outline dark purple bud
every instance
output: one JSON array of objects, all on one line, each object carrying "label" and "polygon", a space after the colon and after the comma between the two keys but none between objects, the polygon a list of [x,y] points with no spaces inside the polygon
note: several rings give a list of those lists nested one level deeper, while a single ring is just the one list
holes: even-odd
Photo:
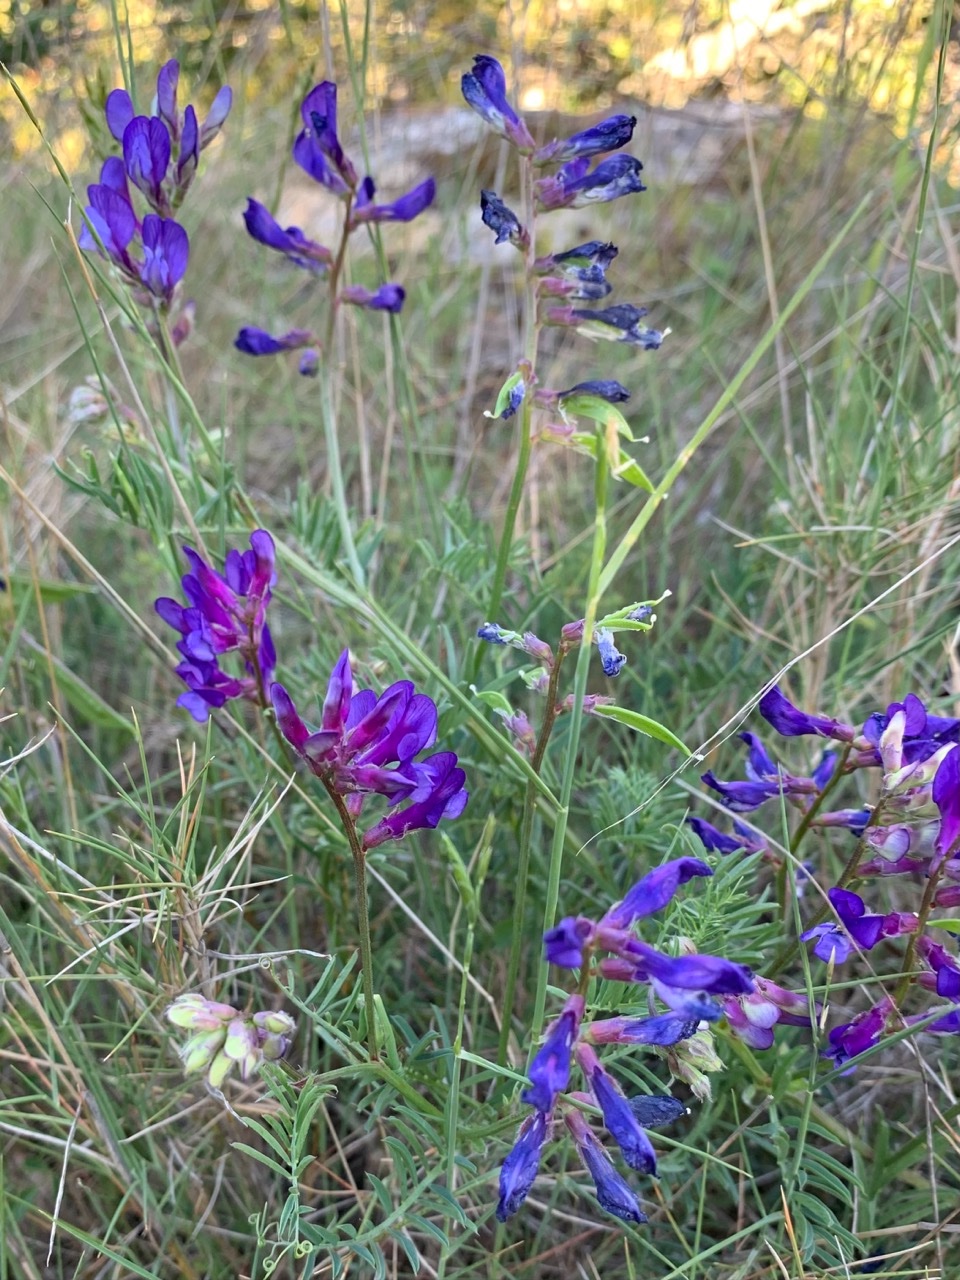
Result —
[{"label": "dark purple bud", "polygon": [[199,132],[196,114],[192,105],[188,105],[185,110],[177,164],[177,185],[181,195],[187,189],[197,169],[199,158]]},{"label": "dark purple bud", "polygon": [[563,141],[557,141],[539,149],[533,156],[534,163],[540,165],[551,163],[563,164],[577,157],[588,157],[619,149],[631,141],[637,117],[620,114],[607,118],[598,124],[578,133]]},{"label": "dark purple bud", "polygon": [[105,111],[107,126],[115,141],[122,142],[126,127],[134,118],[134,110],[129,93],[123,89],[115,89],[107,96],[105,104]]},{"label": "dark purple bud", "polygon": [[647,1128],[657,1128],[674,1122],[682,1116],[691,1114],[684,1103],[670,1095],[640,1095],[629,1098],[629,1103],[640,1124]]},{"label": "dark purple bud", "polygon": [[504,629],[497,624],[486,622],[477,630],[477,637],[489,643],[500,645],[505,645],[509,642],[504,638],[505,634]]},{"label": "dark purple bud", "polygon": [[640,1224],[648,1220],[640,1209],[637,1197],[619,1173],[579,1112],[572,1110],[566,1113],[565,1120],[577,1146],[579,1155],[594,1181],[599,1205],[607,1212],[621,1220]]},{"label": "dark purple bud", "polygon": [[538,1112],[524,1120],[520,1127],[515,1143],[502,1164],[499,1181],[499,1199],[496,1211],[497,1219],[502,1222],[515,1213],[525,1200],[537,1175],[541,1151],[547,1134],[547,1118],[545,1114]]},{"label": "dark purple bud", "polygon": [[526,125],[513,109],[507,100],[505,75],[501,64],[494,58],[487,55],[476,55],[474,59],[473,70],[462,76],[461,87],[464,98],[489,126],[523,152],[530,153],[534,151],[535,145]]},{"label": "dark purple bud", "polygon": [[305,350],[302,354],[298,363],[298,371],[301,376],[310,377],[315,377],[319,374],[320,364],[319,350],[311,347]]},{"label": "dark purple bud", "polygon": [[568,389],[554,393],[557,402],[563,404],[574,397],[587,396],[597,397],[614,404],[625,403],[630,397],[631,392],[616,380],[593,380],[579,383]]},{"label": "dark purple bud", "polygon": [[[436,191],[435,180],[431,177],[392,203],[380,204],[358,201],[351,213],[350,226],[354,228],[364,223],[391,221],[408,222],[414,219],[434,202]],[[361,193],[366,189],[361,184]]]},{"label": "dark purple bud", "polygon": [[179,118],[177,110],[177,93],[180,69],[179,64],[176,60],[170,60],[160,70],[157,81],[157,110],[160,117],[166,124],[173,138],[177,139],[179,132]]},{"label": "dark purple bud", "polygon": [[528,242],[528,238],[515,213],[491,190],[481,190],[481,211],[483,223],[495,233],[495,244],[508,242],[523,251]]},{"label": "dark purple bud", "polygon": [[699,859],[688,857],[683,857],[668,862],[652,870],[633,886],[622,901],[612,907],[602,919],[601,924],[607,929],[628,929],[637,920],[664,909],[674,897],[680,886],[695,877],[708,877],[713,875],[712,869]]},{"label": "dark purple bud", "polygon": [[232,89],[225,85],[217,92],[208,114],[200,128],[200,151],[204,150],[213,140],[220,131],[230,112],[232,105]]},{"label": "dark purple bud", "polygon": [[595,310],[570,308],[562,309],[553,309],[546,315],[549,322],[575,328],[580,335],[587,337],[627,343],[648,350],[658,349],[662,344],[665,334],[640,323],[647,312],[647,308],[639,308],[631,304],[621,304],[610,308]]},{"label": "dark purple bud", "polygon": [[292,330],[276,338],[260,328],[249,326],[240,330],[234,343],[235,348],[248,355],[257,356],[273,355],[284,351],[306,347],[314,341],[314,336],[309,330],[297,329]]},{"label": "dark purple bud", "polygon": [[548,1029],[544,1043],[532,1060],[528,1072],[531,1087],[522,1092],[522,1101],[544,1113],[552,1112],[558,1096],[566,1091],[569,1085],[572,1055],[584,1009],[583,996],[573,995],[568,999],[561,1015]]},{"label": "dark purple bud", "polygon": [[405,298],[405,290],[395,283],[386,283],[373,293],[360,286],[348,286],[340,292],[340,301],[373,310],[380,310],[398,314],[402,309]]},{"label": "dark purple bud", "polygon": [[500,419],[505,421],[511,419],[516,413],[524,399],[526,391],[526,386],[523,380],[519,380],[510,391],[508,397],[506,405],[499,415]]},{"label": "dark purple bud", "polygon": [[816,735],[851,743],[856,735],[853,727],[828,717],[809,715],[801,711],[788,700],[779,687],[775,686],[760,698],[758,705],[759,712],[777,732],[786,737]]}]

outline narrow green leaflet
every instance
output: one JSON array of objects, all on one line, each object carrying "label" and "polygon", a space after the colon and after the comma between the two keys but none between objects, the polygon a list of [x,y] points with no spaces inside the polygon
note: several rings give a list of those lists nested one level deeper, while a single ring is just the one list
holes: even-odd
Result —
[{"label": "narrow green leaflet", "polygon": [[648,735],[676,748],[688,756],[693,754],[678,737],[660,723],[636,711],[616,706],[600,705],[595,708],[594,714],[614,720],[634,730]]}]

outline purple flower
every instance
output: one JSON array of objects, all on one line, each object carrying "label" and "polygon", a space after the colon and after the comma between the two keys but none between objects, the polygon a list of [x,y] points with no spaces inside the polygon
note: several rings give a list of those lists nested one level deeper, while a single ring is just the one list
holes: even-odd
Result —
[{"label": "purple flower", "polygon": [[506,421],[515,416],[525,397],[526,391],[526,383],[521,379],[511,389],[508,395],[507,403],[499,415],[500,420]]},{"label": "purple flower", "polygon": [[[139,233],[140,227],[132,206],[122,161],[112,156],[104,162],[101,172],[101,183],[88,186],[88,197],[90,204],[85,210],[86,217],[96,231],[108,256],[130,278],[139,280],[139,271],[132,257],[127,251],[131,243]],[[85,224],[80,231],[79,246],[86,251],[98,251],[98,244]]]},{"label": "purple flower", "polygon": [[645,1044],[661,1046],[670,1046],[695,1034],[700,1020],[687,1018],[674,1012],[642,1018],[618,1017],[591,1022],[584,1030],[583,1038],[593,1044]]},{"label": "purple flower", "polygon": [[372,201],[375,190],[373,180],[367,176],[361,185],[356,203],[350,214],[350,225],[352,229],[364,223],[391,221],[410,222],[433,203],[436,193],[435,179],[430,177],[392,203],[375,205]]},{"label": "purple flower", "polygon": [[669,1004],[674,990],[684,993],[691,991],[713,994],[747,995],[754,990],[754,980],[751,971],[746,967],[716,956],[695,954],[676,957],[667,956],[639,940],[631,940],[622,954],[633,967],[632,981],[651,981],[657,993]]},{"label": "purple flower", "polygon": [[918,980],[921,986],[932,987],[943,999],[960,1000],[960,962],[941,945],[936,943],[926,935],[922,935],[917,941],[917,953],[933,972],[929,974],[921,974]]},{"label": "purple flower", "polygon": [[[885,713],[873,713],[863,725],[863,737],[873,748],[872,757],[862,763],[881,763],[882,757],[881,744],[886,741],[888,753],[892,747],[889,731],[893,726],[899,741],[899,751],[902,764],[916,764],[926,760],[947,744],[960,741],[960,720],[927,714],[924,704],[914,694],[908,694],[902,703],[890,703]],[[900,725],[892,726],[897,717],[902,721]]]},{"label": "purple flower", "polygon": [[725,806],[733,812],[748,812],[759,807],[769,799],[781,792],[780,782],[730,781],[718,780],[712,770],[701,775],[701,780],[722,796]]},{"label": "purple flower", "polygon": [[[185,659],[176,669],[190,690],[177,700],[200,723],[207,719],[210,707],[220,707],[230,698],[241,697],[260,702],[276,665],[276,655],[265,617],[275,579],[275,549],[272,537],[264,530],[256,530],[250,537],[250,551],[228,551],[222,576],[214,570],[189,546],[183,549],[193,571],[180,579],[188,603],[186,608],[171,598],[161,597],[154,604],[159,616],[182,635],[176,647]],[[246,676],[239,679],[230,676],[218,666],[222,655],[236,650],[244,661]]]},{"label": "purple flower", "polygon": [[105,115],[108,128],[115,141],[122,142],[126,127],[133,120],[135,113],[129,93],[122,89],[115,89],[107,97],[105,103]]},{"label": "purple flower", "polygon": [[154,214],[147,214],[143,221],[142,228],[143,262],[139,270],[140,280],[150,293],[168,305],[172,300],[175,288],[184,275],[187,267],[189,255],[189,241],[185,231],[174,219],[162,218]]},{"label": "purple flower", "polygon": [[622,1220],[639,1224],[648,1220],[640,1209],[637,1197],[617,1170],[583,1118],[577,1111],[568,1111],[565,1116],[565,1120],[577,1146],[579,1155],[595,1183],[598,1202],[605,1211]]},{"label": "purple flower", "polygon": [[801,711],[788,700],[779,687],[775,686],[760,698],[758,705],[759,712],[777,732],[786,737],[812,735],[832,738],[847,743],[852,742],[857,735],[853,727],[828,717],[809,715]]},{"label": "purple flower", "polygon": [[826,962],[843,963],[853,951],[855,945],[865,950],[873,949],[883,935],[885,917],[877,915],[867,915],[863,899],[851,891],[835,887],[828,892],[828,896],[839,918],[839,923],[825,922],[801,933],[801,941],[816,940],[813,953]]},{"label": "purple flower", "polygon": [[756,989],[753,993],[737,997],[727,996],[720,999],[731,1030],[753,1049],[766,1049],[772,1047],[774,1040],[773,1027],[778,1023],[810,1027],[810,1011],[807,999],[804,995],[788,991],[768,980],[758,977],[755,980]]},{"label": "purple flower", "polygon": [[405,298],[405,290],[399,285],[392,283],[382,284],[374,293],[360,286],[349,286],[343,289],[339,296],[339,301],[370,309],[398,313],[402,310]]},{"label": "purple flower", "polygon": [[543,391],[537,393],[537,402],[548,407],[563,404],[566,408],[565,402],[575,397],[586,396],[597,397],[613,404],[623,403],[630,398],[630,391],[616,380],[588,380],[561,391]]},{"label": "purple flower", "polygon": [[476,55],[474,59],[473,70],[462,76],[461,87],[464,98],[486,123],[520,150],[529,153],[534,151],[535,145],[525,122],[520,118],[507,101],[505,75],[501,64],[493,57],[486,55]]},{"label": "purple flower", "polygon": [[680,886],[695,877],[708,877],[713,875],[712,869],[700,860],[690,857],[683,857],[668,862],[652,870],[633,886],[622,901],[612,907],[602,919],[601,926],[608,929],[628,929],[637,920],[664,909],[674,897]]},{"label": "purple flower", "polygon": [[311,347],[303,351],[298,363],[298,371],[301,376],[310,377],[316,377],[319,372],[319,351],[315,348]]},{"label": "purple flower", "polygon": [[416,693],[412,682],[399,680],[378,696],[371,690],[354,692],[349,653],[344,650],[330,675],[319,729],[311,731],[300,717],[287,691],[279,684],[272,685],[271,696],[280,730],[313,773],[335,792],[351,798],[353,816],[357,816],[366,794],[382,794],[392,807],[407,802],[406,808],[396,808],[364,835],[365,848],[401,838],[411,830],[437,827],[441,819],[458,817],[466,805],[465,776],[453,752],[440,752],[419,761],[415,757],[435,742],[438,709],[428,695]]},{"label": "purple flower", "polygon": [[514,1145],[502,1164],[499,1181],[499,1199],[496,1211],[497,1219],[502,1222],[515,1213],[525,1200],[537,1175],[541,1151],[547,1135],[547,1118],[544,1113],[538,1112],[531,1116],[527,1117],[521,1125]]},{"label": "purple flower", "polygon": [[516,214],[510,210],[493,190],[481,190],[481,214],[483,223],[495,233],[495,245],[507,242],[522,250],[529,241]]},{"label": "purple flower", "polygon": [[943,858],[957,852],[957,843],[960,838],[960,747],[955,747],[943,757],[932,784],[932,798],[940,813],[941,819],[935,847],[938,862]]},{"label": "purple flower", "polygon": [[647,308],[639,308],[631,304],[621,304],[610,308],[595,310],[570,308],[553,308],[548,311],[546,318],[550,324],[572,327],[581,335],[589,338],[623,342],[648,350],[658,349],[662,344],[665,334],[642,324],[641,320],[647,313]]},{"label": "purple flower", "polygon": [[618,651],[615,644],[613,633],[608,628],[598,628],[595,632],[594,638],[597,645],[604,674],[610,678],[616,677],[626,662],[626,656]]},{"label": "purple flower", "polygon": [[558,925],[544,933],[545,956],[548,963],[565,968],[581,968],[583,963],[583,950],[593,939],[596,927],[593,921],[585,917],[568,917],[560,921]]},{"label": "purple flower", "polygon": [[841,1066],[866,1050],[879,1042],[889,1016],[894,1012],[895,1006],[892,998],[886,997],[869,1010],[856,1016],[852,1022],[835,1027],[829,1034],[829,1048],[824,1052],[824,1056],[834,1059],[837,1066]]},{"label": "purple flower", "polygon": [[126,127],[123,136],[123,161],[129,179],[144,195],[153,208],[163,215],[169,212],[169,201],[163,188],[171,156],[171,141],[169,132],[163,121],[156,117],[135,116]]},{"label": "purple flower", "polygon": [[494,623],[486,622],[477,630],[477,637],[489,643],[500,645],[505,645],[509,642],[505,637],[508,633],[500,626]]},{"label": "purple flower", "polygon": [[610,117],[591,127],[575,134],[568,139],[554,142],[539,149],[534,155],[533,160],[535,164],[557,163],[562,164],[579,157],[588,157],[619,149],[631,141],[636,123],[636,117],[619,114]]},{"label": "purple flower", "polygon": [[639,176],[644,165],[632,155],[609,156],[588,173],[589,160],[586,156],[570,161],[555,176],[538,180],[535,186],[540,205],[545,210],[567,207],[579,208],[591,204],[609,201],[627,195],[647,190]]},{"label": "purple flower", "polygon": [[697,816],[689,816],[684,820],[693,830],[707,851],[717,852],[724,856],[734,852],[743,853],[756,852],[766,847],[764,842],[758,838],[740,823],[734,823],[735,835],[727,835],[707,821]]},{"label": "purple flower", "polygon": [[358,181],[356,171],[344,152],[337,136],[337,86],[331,82],[323,82],[309,92],[301,105],[301,114],[305,127],[296,138],[293,149],[293,158],[309,176],[335,194],[344,195],[356,190]]},{"label": "purple flower", "polygon": [[249,326],[240,330],[234,343],[235,348],[248,355],[257,356],[273,355],[285,351],[310,346],[315,340],[310,330],[298,329],[289,330],[286,334],[276,337],[257,327]]},{"label": "purple flower", "polygon": [[625,1162],[639,1172],[656,1176],[656,1157],[653,1147],[637,1119],[628,1101],[610,1074],[603,1067],[592,1048],[583,1044],[578,1050],[578,1060],[603,1115],[606,1128],[619,1146]]},{"label": "purple flower", "polygon": [[247,230],[251,237],[263,244],[281,253],[297,266],[315,272],[323,272],[332,262],[332,254],[328,249],[308,239],[300,228],[293,226],[282,229],[265,207],[254,199],[248,197],[248,204],[243,216]]},{"label": "purple flower", "polygon": [[531,1087],[525,1090],[521,1096],[523,1102],[543,1113],[551,1112],[559,1095],[568,1089],[570,1077],[571,1059],[584,1011],[584,998],[575,994],[569,997],[560,1016],[548,1030],[543,1044],[531,1062],[528,1072]]}]

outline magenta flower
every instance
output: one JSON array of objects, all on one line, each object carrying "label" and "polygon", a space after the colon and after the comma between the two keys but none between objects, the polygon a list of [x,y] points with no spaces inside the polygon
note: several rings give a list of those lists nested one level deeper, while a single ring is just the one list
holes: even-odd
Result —
[{"label": "magenta flower", "polygon": [[[265,615],[276,579],[274,541],[266,530],[257,530],[250,536],[250,551],[230,550],[226,556],[223,576],[207,565],[192,547],[183,548],[192,570],[180,580],[188,602],[186,607],[167,597],[158,598],[154,606],[160,617],[182,635],[176,646],[184,659],[175,670],[189,688],[177,701],[200,723],[208,719],[210,708],[218,708],[231,698],[245,698],[262,704],[276,664],[276,655]],[[222,670],[220,661],[224,654],[236,651],[243,660],[245,674],[237,678]]]},{"label": "magenta flower", "polygon": [[436,740],[437,708],[428,695],[416,693],[411,681],[398,681],[378,696],[371,690],[355,691],[348,651],[342,653],[331,674],[318,728],[312,731],[301,719],[287,691],[275,682],[270,693],[281,731],[295,751],[332,792],[345,797],[353,817],[358,816],[367,793],[385,797],[394,810],[367,831],[362,840],[366,849],[387,841],[400,839],[411,830],[435,828],[442,819],[458,817],[466,805],[465,775],[452,751],[437,753],[419,761],[415,758]]}]

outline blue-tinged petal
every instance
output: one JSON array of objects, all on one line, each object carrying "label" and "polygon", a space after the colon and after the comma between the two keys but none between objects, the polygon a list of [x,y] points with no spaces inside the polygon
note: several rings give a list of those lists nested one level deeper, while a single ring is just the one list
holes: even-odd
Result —
[{"label": "blue-tinged petal", "polygon": [[294,329],[278,337],[274,337],[264,330],[251,326],[241,328],[233,345],[243,353],[254,356],[270,355],[310,345],[315,340],[310,330]]},{"label": "blue-tinged petal", "polygon": [[541,1152],[547,1133],[547,1118],[545,1114],[538,1112],[526,1119],[520,1127],[515,1143],[502,1164],[499,1181],[499,1197],[496,1213],[497,1219],[503,1222],[519,1209],[529,1192],[536,1178]]},{"label": "blue-tinged petal", "polygon": [[629,143],[632,138],[637,117],[618,114],[573,135],[568,139],[554,142],[538,150],[533,157],[534,163],[540,165],[550,163],[563,164],[577,157],[588,157],[619,149]]},{"label": "blue-tinged petal", "polygon": [[507,100],[505,75],[501,64],[493,57],[486,55],[476,55],[474,59],[473,69],[461,77],[461,88],[465,100],[491,127],[523,152],[533,152],[534,142],[525,123],[517,114]]},{"label": "blue-tinged petal", "polygon": [[125,129],[133,118],[135,113],[130,95],[125,89],[115,89],[107,96],[105,104],[105,112],[108,129],[116,141],[122,142]]},{"label": "blue-tinged petal", "polygon": [[621,902],[613,906],[602,919],[602,926],[615,929],[627,929],[637,920],[662,910],[673,898],[681,885],[696,877],[708,877],[713,875],[711,868],[701,860],[690,857],[683,857],[668,862],[652,870],[633,886]]},{"label": "blue-tinged petal", "polygon": [[569,1085],[572,1055],[584,1009],[584,998],[574,994],[568,1000],[559,1018],[549,1027],[543,1044],[531,1062],[528,1072],[530,1087],[522,1093],[522,1101],[544,1113],[551,1113],[559,1094],[564,1093]]},{"label": "blue-tinged petal", "polygon": [[435,179],[430,177],[395,201],[386,204],[358,203],[351,214],[350,222],[352,227],[371,222],[383,222],[387,221],[408,222],[416,218],[433,203],[436,193]]}]

